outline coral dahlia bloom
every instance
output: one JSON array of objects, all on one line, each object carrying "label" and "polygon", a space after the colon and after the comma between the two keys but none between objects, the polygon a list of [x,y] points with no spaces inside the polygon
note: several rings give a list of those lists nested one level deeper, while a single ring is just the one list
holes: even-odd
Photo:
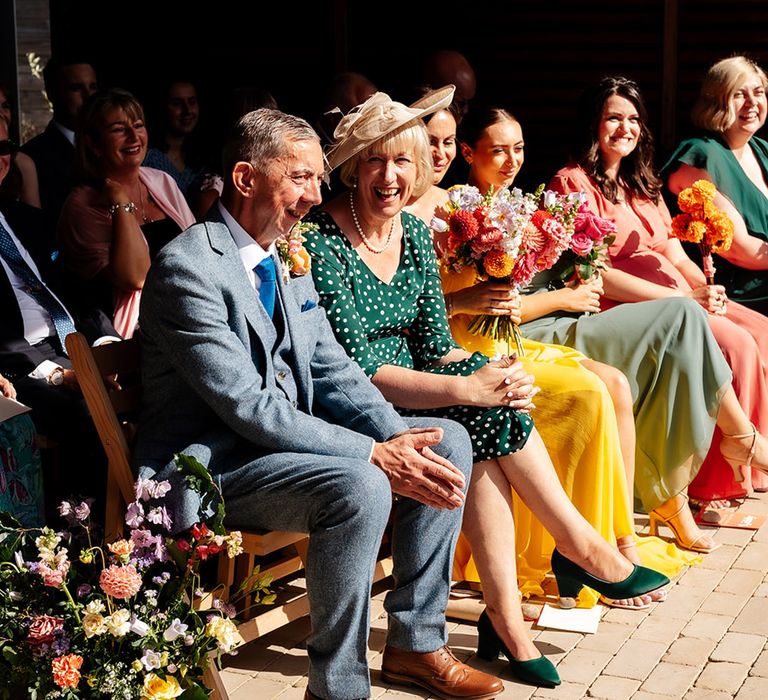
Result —
[{"label": "coral dahlia bloom", "polygon": [[120,566],[112,565],[101,572],[99,583],[101,588],[106,594],[118,599],[128,599],[135,595],[141,588],[142,580],[134,565]]}]

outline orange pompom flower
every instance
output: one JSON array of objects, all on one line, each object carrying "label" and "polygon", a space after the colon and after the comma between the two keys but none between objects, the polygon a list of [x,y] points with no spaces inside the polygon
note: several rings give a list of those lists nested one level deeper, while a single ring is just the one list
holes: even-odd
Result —
[{"label": "orange pompom flower", "polygon": [[701,201],[711,201],[714,197],[716,190],[715,184],[707,180],[696,180],[691,187],[692,191],[699,197]]},{"label": "orange pompom flower", "polygon": [[128,599],[135,595],[140,589],[142,584],[142,580],[134,565],[120,566],[112,565],[101,572],[99,583],[103,591],[108,595],[118,599]]},{"label": "orange pompom flower", "polygon": [[68,654],[53,659],[51,663],[54,681],[60,688],[74,688],[78,685],[81,675],[79,670],[83,662],[83,657],[75,654]]},{"label": "orange pompom flower", "polygon": [[499,249],[495,249],[488,252],[483,262],[486,273],[491,276],[497,278],[503,278],[509,276],[512,272],[515,260],[503,250]]}]

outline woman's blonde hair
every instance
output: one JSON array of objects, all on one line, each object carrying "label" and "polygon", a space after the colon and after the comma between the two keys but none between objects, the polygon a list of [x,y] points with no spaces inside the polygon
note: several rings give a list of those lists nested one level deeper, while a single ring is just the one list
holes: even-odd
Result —
[{"label": "woman's blonde hair", "polygon": [[145,121],[144,111],[139,101],[129,92],[121,89],[113,88],[98,91],[90,96],[81,110],[79,116],[76,136],[77,162],[82,175],[89,180],[97,180],[104,176],[102,165],[98,156],[92,145],[99,142],[101,137],[105,118],[110,111],[116,108],[122,108],[130,120]]},{"label": "woman's blonde hair", "polygon": [[732,95],[750,75],[755,74],[759,77],[764,88],[768,87],[768,78],[763,70],[752,60],[744,56],[734,56],[718,61],[709,69],[703,81],[698,99],[692,110],[691,117],[693,124],[702,129],[715,132],[724,132],[735,122],[736,116],[731,101]]},{"label": "woman's blonde hair", "polygon": [[433,175],[433,163],[428,133],[422,120],[418,119],[407,123],[368,146],[345,161],[339,168],[339,177],[346,186],[353,187],[356,183],[359,164],[374,153],[386,155],[395,155],[412,151],[416,168],[416,181],[414,186],[413,197],[418,198],[429,189],[432,183]]}]

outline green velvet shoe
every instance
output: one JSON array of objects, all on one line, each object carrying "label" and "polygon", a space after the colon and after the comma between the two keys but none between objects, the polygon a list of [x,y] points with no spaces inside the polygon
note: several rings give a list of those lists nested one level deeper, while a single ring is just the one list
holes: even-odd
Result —
[{"label": "green velvet shoe", "polygon": [[668,577],[656,571],[643,566],[635,565],[631,574],[623,580],[618,582],[609,582],[594,576],[564,556],[556,548],[552,554],[551,565],[558,587],[560,598],[567,597],[576,598],[583,586],[588,586],[604,596],[613,600],[634,598],[653,591],[670,583]]},{"label": "green velvet shoe", "polygon": [[494,629],[485,609],[478,620],[478,643],[477,656],[488,661],[496,660],[502,652],[509,662],[510,670],[521,680],[536,686],[553,688],[560,684],[561,680],[555,667],[545,656],[525,661],[520,661],[514,658],[506,646],[501,640]]}]

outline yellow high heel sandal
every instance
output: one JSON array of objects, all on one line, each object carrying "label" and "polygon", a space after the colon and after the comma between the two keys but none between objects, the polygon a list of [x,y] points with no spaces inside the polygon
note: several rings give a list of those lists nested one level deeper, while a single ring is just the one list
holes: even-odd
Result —
[{"label": "yellow high heel sandal", "polygon": [[[742,465],[751,469],[753,459],[755,455],[758,432],[754,424],[751,424],[752,432],[739,434],[727,434],[723,433],[720,448],[721,455],[732,467],[734,474],[734,478],[737,483],[744,482],[744,477],[740,468]],[[723,449],[723,441],[728,440],[735,440],[739,441],[751,437],[751,442],[746,457],[746,461],[741,457],[728,456]],[[762,466],[753,467],[764,473],[768,473],[768,469]]]},{"label": "yellow high heel sandal", "polygon": [[670,516],[665,517],[655,510],[649,511],[649,534],[652,536],[658,536],[659,521],[663,523],[672,530],[675,539],[681,548],[704,554],[708,554],[721,547],[721,543],[714,543],[711,545],[705,545],[701,543],[709,536],[703,533],[700,534],[692,540],[686,540],[682,528],[681,515],[688,507],[688,498],[686,494],[681,494],[685,497],[682,505]]}]

